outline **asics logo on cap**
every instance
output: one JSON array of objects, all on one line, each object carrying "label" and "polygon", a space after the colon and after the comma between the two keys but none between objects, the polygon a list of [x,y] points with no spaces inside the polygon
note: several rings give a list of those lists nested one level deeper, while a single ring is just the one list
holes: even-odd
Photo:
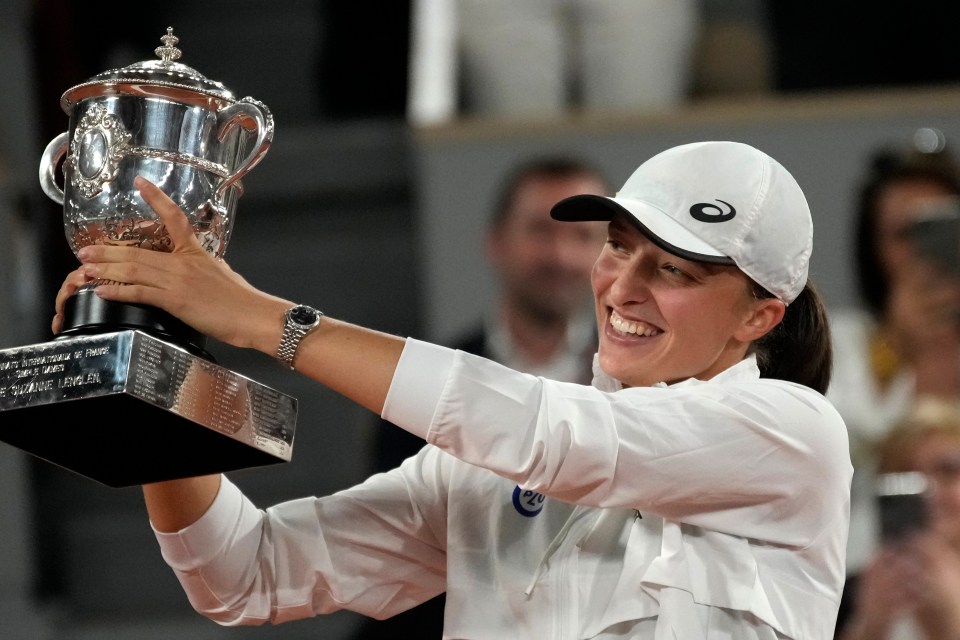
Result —
[{"label": "asics logo on cap", "polygon": [[716,201],[726,206],[730,210],[726,211],[721,207],[712,203],[698,203],[691,206],[689,210],[690,215],[696,220],[707,223],[715,223],[728,221],[736,216],[736,209],[730,204],[722,200],[717,199]]}]

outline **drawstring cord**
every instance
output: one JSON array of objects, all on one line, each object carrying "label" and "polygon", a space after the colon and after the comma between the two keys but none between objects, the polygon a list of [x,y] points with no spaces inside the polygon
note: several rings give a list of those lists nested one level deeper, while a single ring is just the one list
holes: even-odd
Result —
[{"label": "drawstring cord", "polygon": [[548,563],[550,558],[560,546],[567,535],[574,522],[578,509],[575,509],[555,536],[545,551],[534,573],[532,580],[523,593],[527,596],[531,596]]}]

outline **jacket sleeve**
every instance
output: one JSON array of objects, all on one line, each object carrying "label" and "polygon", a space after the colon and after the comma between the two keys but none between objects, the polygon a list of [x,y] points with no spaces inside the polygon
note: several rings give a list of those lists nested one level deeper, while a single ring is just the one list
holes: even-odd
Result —
[{"label": "jacket sleeve", "polygon": [[429,599],[445,590],[446,498],[445,463],[450,458],[434,447],[427,447],[396,470],[374,476],[361,485],[324,498],[307,498],[285,502],[266,510],[259,510],[225,477],[213,506],[197,522],[177,533],[156,533],[165,560],[174,570],[195,610],[224,625],[278,623],[347,608],[378,619],[388,617]]},{"label": "jacket sleeve", "polygon": [[[609,394],[592,387],[550,381],[518,373],[484,359],[408,341],[383,415],[462,460],[488,469],[553,498],[588,506],[633,508],[719,531],[767,540],[774,543],[804,546],[820,533],[826,522],[836,522],[848,507],[851,469],[844,423],[826,400],[811,389],[780,381],[749,378],[717,383],[693,381],[672,387],[631,388]],[[419,365],[430,362],[426,376]],[[407,388],[416,383],[416,394]]]}]

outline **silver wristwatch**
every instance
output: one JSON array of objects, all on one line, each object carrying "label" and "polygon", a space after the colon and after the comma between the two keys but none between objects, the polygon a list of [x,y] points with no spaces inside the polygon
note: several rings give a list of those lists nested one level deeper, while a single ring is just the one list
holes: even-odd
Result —
[{"label": "silver wristwatch", "polygon": [[276,356],[279,361],[290,369],[294,369],[294,359],[299,345],[304,337],[319,325],[323,313],[307,305],[296,305],[285,312],[285,321],[282,335]]}]

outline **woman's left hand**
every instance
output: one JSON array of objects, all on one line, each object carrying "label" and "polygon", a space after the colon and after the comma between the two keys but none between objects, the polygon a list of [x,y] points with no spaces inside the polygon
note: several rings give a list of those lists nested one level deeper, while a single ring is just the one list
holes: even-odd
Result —
[{"label": "woman's left hand", "polygon": [[960,554],[941,537],[931,534],[921,536],[911,542],[910,553],[916,558],[923,575],[925,585],[916,612],[917,620],[930,637],[956,638],[960,636]]},{"label": "woman's left hand", "polygon": [[83,264],[79,270],[86,278],[113,281],[125,284],[104,284],[95,289],[98,296],[108,300],[151,305],[165,310],[204,334],[234,346],[258,349],[267,353],[275,352],[282,330],[284,312],[293,304],[258,290],[237,274],[224,262],[212,256],[202,248],[184,212],[156,186],[139,176],[134,182],[144,199],[155,211],[166,228],[174,248],[170,253],[129,247],[92,245],[83,248],[77,253]]}]

